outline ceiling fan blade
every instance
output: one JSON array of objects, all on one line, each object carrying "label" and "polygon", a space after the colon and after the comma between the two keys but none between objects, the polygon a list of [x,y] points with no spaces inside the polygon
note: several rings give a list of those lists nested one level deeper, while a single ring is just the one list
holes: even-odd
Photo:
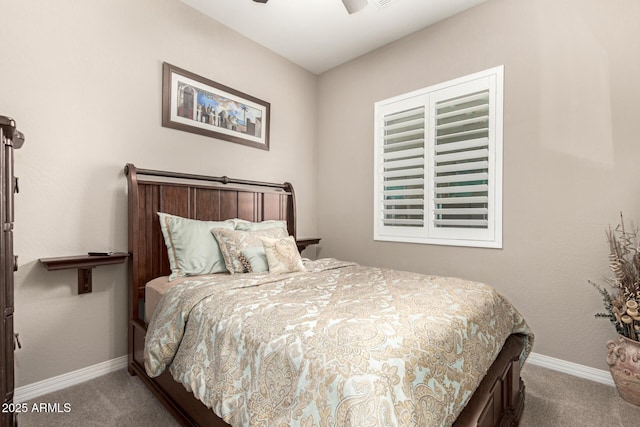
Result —
[{"label": "ceiling fan blade", "polygon": [[361,10],[366,6],[367,6],[368,2],[367,0],[342,0],[343,3],[345,7],[349,14],[352,14]]}]

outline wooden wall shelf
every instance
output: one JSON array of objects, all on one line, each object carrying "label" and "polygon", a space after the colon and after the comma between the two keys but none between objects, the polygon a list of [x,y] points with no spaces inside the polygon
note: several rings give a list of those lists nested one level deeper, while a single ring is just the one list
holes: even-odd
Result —
[{"label": "wooden wall shelf", "polygon": [[319,243],[321,239],[319,238],[301,238],[296,240],[296,242],[299,252],[301,252],[305,249],[310,245],[318,244]]},{"label": "wooden wall shelf", "polygon": [[88,293],[92,292],[92,269],[98,266],[123,263],[130,254],[117,252],[110,255],[84,255],[49,258],[43,258],[39,260],[45,267],[48,271],[67,269],[78,269],[78,294]]}]

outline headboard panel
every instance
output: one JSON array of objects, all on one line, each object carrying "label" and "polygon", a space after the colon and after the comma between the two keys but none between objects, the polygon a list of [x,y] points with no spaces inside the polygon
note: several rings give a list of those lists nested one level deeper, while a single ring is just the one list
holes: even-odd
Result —
[{"label": "headboard panel", "polygon": [[272,219],[287,221],[289,234],[296,238],[295,198],[292,186],[288,183],[281,184],[233,179],[226,177],[215,177],[135,168],[134,164],[128,164],[124,167],[128,183],[129,239],[128,243],[130,258],[130,311],[133,319],[139,319],[139,302],[144,299],[145,283],[157,277],[170,274],[167,252],[160,227],[157,211],[193,219],[219,221],[235,218],[239,218],[251,221],[260,221]]}]

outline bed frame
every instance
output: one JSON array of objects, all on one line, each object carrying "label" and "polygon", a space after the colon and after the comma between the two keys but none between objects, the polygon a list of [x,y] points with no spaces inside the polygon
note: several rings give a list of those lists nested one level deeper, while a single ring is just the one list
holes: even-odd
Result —
[{"label": "bed frame", "polygon": [[[180,423],[185,426],[230,427],[172,378],[168,370],[156,378],[150,378],[145,372],[143,351],[147,326],[144,320],[145,283],[157,277],[170,274],[167,252],[156,212],[163,212],[193,219],[217,221],[234,218],[256,221],[273,219],[287,221],[289,234],[296,237],[295,195],[291,183],[278,184],[135,168],[134,164],[127,164],[124,169],[128,184],[129,309],[128,344],[128,372],[139,377]],[[524,408],[524,385],[520,377],[520,359],[524,346],[524,337],[513,334],[506,342],[501,352],[460,416],[453,426],[517,426]]]}]

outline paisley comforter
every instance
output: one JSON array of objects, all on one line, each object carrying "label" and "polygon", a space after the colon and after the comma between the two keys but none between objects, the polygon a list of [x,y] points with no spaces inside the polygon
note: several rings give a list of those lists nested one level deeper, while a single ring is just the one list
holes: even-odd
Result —
[{"label": "paisley comforter", "polygon": [[306,272],[283,274],[253,273],[238,275],[215,275],[192,277],[171,288],[162,298],[149,325],[145,346],[145,369],[151,377],[159,376],[168,366],[173,377],[232,426],[435,426],[452,425],[511,333],[522,333],[528,337],[526,351],[530,349],[533,337],[525,321],[515,308],[488,285],[455,278],[437,277],[379,268],[365,267],[332,259],[305,262]]}]

